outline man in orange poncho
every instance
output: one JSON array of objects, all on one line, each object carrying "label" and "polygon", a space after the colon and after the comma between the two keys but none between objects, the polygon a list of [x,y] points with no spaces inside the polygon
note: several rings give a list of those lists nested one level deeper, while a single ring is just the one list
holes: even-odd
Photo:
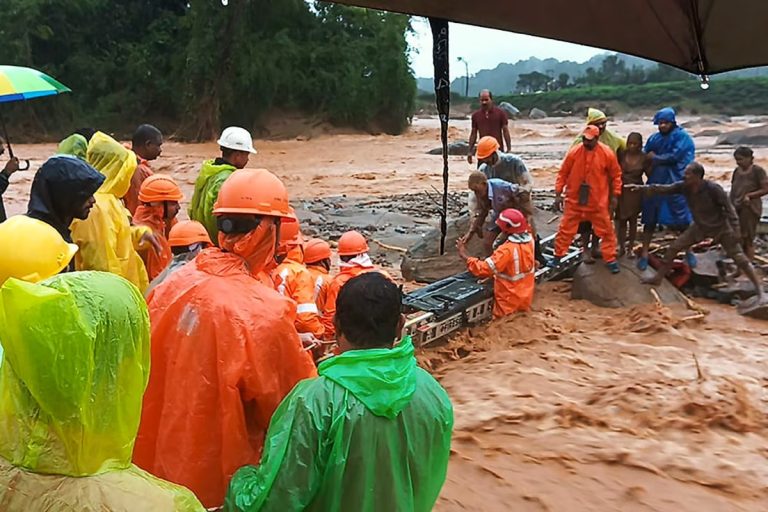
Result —
[{"label": "man in orange poncho", "polygon": [[[616,155],[610,147],[598,141],[600,134],[599,128],[593,125],[588,125],[583,132],[581,143],[570,150],[561,167],[555,185],[556,198],[555,203],[556,209],[562,209],[564,202],[565,208],[555,240],[555,258],[548,264],[555,267],[559,265],[560,260],[566,253],[578,229],[581,222],[591,222],[595,233],[603,242],[603,258],[613,274],[620,271],[616,256],[616,238],[611,219],[612,212],[615,211],[622,188],[621,171]],[[562,195],[564,191],[566,196],[564,201]]]},{"label": "man in orange poncho", "polygon": [[209,508],[222,506],[230,477],[241,465],[258,463],[270,417],[282,399],[301,379],[317,376],[312,359],[303,349],[295,326],[296,304],[275,292],[269,273],[276,267],[275,252],[281,219],[290,217],[287,193],[281,181],[267,170],[242,170],[232,174],[222,186],[213,212],[218,218],[219,246],[202,250],[196,258],[173,273],[149,294],[148,301],[152,331],[152,368],[134,455],[136,464],[155,475],[186,486]]},{"label": "man in orange poncho", "polygon": [[145,180],[141,186],[138,197],[141,204],[137,207],[134,218],[134,224],[151,228],[161,249],[158,253],[152,250],[141,251],[141,256],[146,266],[147,273],[150,281],[154,280],[170,263],[173,257],[168,239],[170,229],[176,222],[176,217],[180,210],[179,201],[183,200],[184,196],[177,184],[171,177],[159,174],[151,176]]},{"label": "man in orange poncho", "polygon": [[[292,299],[296,304],[296,329],[301,334],[309,334],[318,339],[322,338],[325,330],[320,320],[319,311],[314,299],[314,282],[310,273],[304,264],[303,243],[299,221],[295,218],[281,222],[280,241],[278,249],[278,259],[283,259],[273,273],[273,278],[276,289],[280,295]],[[292,208],[290,213],[294,214]]]},{"label": "man in orange poncho", "polygon": [[143,182],[154,174],[148,162],[158,159],[162,152],[163,136],[159,129],[152,125],[148,124],[142,124],[136,130],[133,135],[131,142],[131,150],[135,153],[137,161],[137,167],[131,179],[131,183],[127,193],[123,198],[123,202],[132,215],[135,215],[137,209],[140,204],[139,192]]},{"label": "man in orange poncho", "polygon": [[330,275],[331,261],[332,254],[330,245],[322,239],[313,238],[308,241],[304,244],[304,262],[306,266],[313,278],[314,286],[314,296],[315,302],[321,315],[325,313],[325,306],[329,287],[332,280]]},{"label": "man in orange poncho", "polygon": [[474,275],[481,278],[494,277],[494,317],[498,318],[521,311],[528,311],[532,303],[535,286],[535,242],[524,214],[518,210],[510,208],[501,212],[496,220],[496,224],[501,230],[505,238],[502,244],[485,260],[468,256],[463,239],[456,241],[459,254],[467,263],[468,270]]},{"label": "man in orange poncho", "polygon": [[336,308],[336,299],[343,285],[352,278],[367,272],[377,271],[368,254],[369,246],[363,235],[356,231],[348,231],[340,237],[337,250],[340,260],[340,272],[333,279],[328,289],[323,317],[323,323],[325,327],[325,339],[332,339],[335,334],[334,319]]}]

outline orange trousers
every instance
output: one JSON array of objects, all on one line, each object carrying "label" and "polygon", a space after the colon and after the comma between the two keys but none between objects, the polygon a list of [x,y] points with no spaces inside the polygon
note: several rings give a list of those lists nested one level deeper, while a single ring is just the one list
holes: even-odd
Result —
[{"label": "orange trousers", "polygon": [[604,262],[609,263],[616,260],[617,242],[613,225],[608,211],[584,210],[567,206],[561,220],[555,240],[555,257],[564,257],[577,232],[581,222],[591,222],[595,233],[601,240],[601,248]]}]

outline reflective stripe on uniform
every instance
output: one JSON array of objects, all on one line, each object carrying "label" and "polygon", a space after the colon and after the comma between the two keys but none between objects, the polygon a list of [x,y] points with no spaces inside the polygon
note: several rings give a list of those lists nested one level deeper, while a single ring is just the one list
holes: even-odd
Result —
[{"label": "reflective stripe on uniform", "polygon": [[489,266],[494,274],[498,272],[497,268],[494,262],[491,257],[489,257],[485,259],[485,263]]},{"label": "reflective stripe on uniform", "polygon": [[520,273],[520,256],[518,247],[513,248],[514,275],[507,274],[502,272],[499,272],[494,262],[491,257],[486,258],[484,261],[490,268],[494,274],[494,276],[507,281],[514,282],[519,281],[531,274],[535,274],[535,266],[529,271]]},{"label": "reflective stripe on uniform", "polygon": [[297,314],[310,313],[319,314],[318,308],[315,303],[307,303],[303,304],[298,304],[296,310]]},{"label": "reflective stripe on uniform", "polygon": [[282,296],[286,296],[286,290],[287,282],[286,284],[288,273],[289,275],[289,270],[286,268],[279,273],[280,283],[277,290]]},{"label": "reflective stripe on uniform", "polygon": [[313,301],[317,301],[320,292],[324,281],[322,276],[318,276],[315,282]]},{"label": "reflective stripe on uniform", "polygon": [[519,249],[517,246],[513,247],[513,251],[514,275],[519,275],[520,273],[520,260]]}]

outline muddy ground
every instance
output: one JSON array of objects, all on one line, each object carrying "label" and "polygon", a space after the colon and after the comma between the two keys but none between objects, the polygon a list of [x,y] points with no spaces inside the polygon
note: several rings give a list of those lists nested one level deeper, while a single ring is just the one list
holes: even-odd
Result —
[{"label": "muddy ground", "polygon": [[[731,307],[703,301],[707,316],[684,308],[670,309],[653,305],[609,310],[570,299],[570,283],[549,283],[539,289],[532,311],[463,333],[448,344],[420,351],[419,360],[441,380],[453,399],[456,416],[453,452],[447,481],[436,509],[443,511],[473,510],[504,511],[766,511],[768,502],[768,324],[738,316]],[[432,118],[415,120],[410,132],[400,137],[342,134],[277,141],[255,141],[258,152],[250,166],[268,168],[285,180],[306,232],[333,239],[350,227],[361,229],[370,237],[377,262],[396,271],[401,252],[437,225],[437,190],[442,190],[440,157],[426,154],[439,144],[438,122]],[[582,124],[582,119],[562,118],[512,123],[513,149],[525,158],[540,190],[551,190],[559,163]],[[697,143],[698,157],[712,177],[727,187],[733,165],[730,147],[714,146],[718,134],[755,125],[755,118],[682,118]],[[155,169],[176,177],[190,199],[200,161],[217,155],[216,145],[167,143]],[[455,216],[464,208],[465,180],[472,168],[462,156],[452,156],[449,211]],[[23,213],[33,172],[16,174],[5,197],[9,213]],[[33,171],[56,149],[53,144],[16,145],[17,155],[31,159]],[[622,135],[637,130],[647,137],[654,129],[649,120],[626,122],[614,119],[609,127]],[[453,142],[467,138],[469,121],[452,121],[450,135]],[[758,164],[768,165],[768,148],[756,148]]]}]

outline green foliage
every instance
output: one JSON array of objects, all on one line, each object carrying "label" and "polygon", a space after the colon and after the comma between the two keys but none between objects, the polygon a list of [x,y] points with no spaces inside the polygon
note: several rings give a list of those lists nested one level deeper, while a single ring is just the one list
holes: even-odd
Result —
[{"label": "green foliage", "polygon": [[697,81],[690,80],[662,83],[653,83],[634,85],[607,85],[591,87],[575,87],[546,93],[498,97],[497,102],[508,101],[524,112],[534,107],[540,108],[551,114],[559,112],[576,112],[582,109],[584,104],[591,103],[595,105],[609,103],[629,109],[653,110],[666,106],[672,106],[682,112],[722,114],[729,115],[762,114],[768,111],[768,78],[746,78],[714,80],[708,90],[701,90]]},{"label": "green foliage", "polygon": [[39,130],[50,124],[64,125],[62,133],[81,124],[128,134],[139,122],[156,122],[162,129],[194,139],[212,139],[223,125],[234,124],[257,130],[271,111],[291,109],[341,125],[398,133],[403,130],[414,107],[416,89],[408,61],[406,36],[411,27],[408,16],[303,0],[230,0],[227,5],[211,0],[5,0],[0,21],[0,63],[30,66],[47,72],[72,88],[73,94],[28,104],[33,109],[16,106],[9,109],[15,124],[30,125],[30,111]]}]

